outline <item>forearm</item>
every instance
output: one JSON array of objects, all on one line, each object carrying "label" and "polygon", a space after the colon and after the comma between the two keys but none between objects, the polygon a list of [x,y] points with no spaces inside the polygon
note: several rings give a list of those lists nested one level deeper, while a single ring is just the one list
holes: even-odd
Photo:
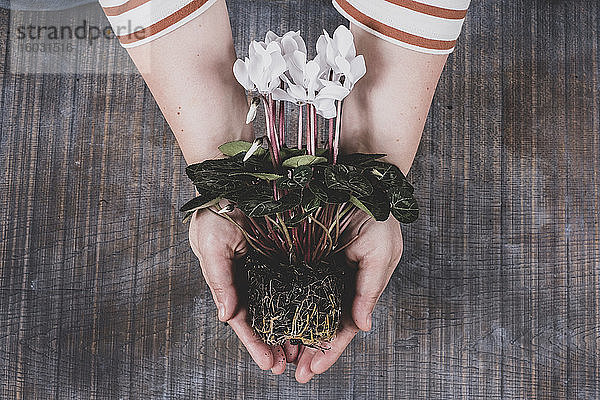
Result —
[{"label": "forearm", "polygon": [[252,134],[249,126],[245,125],[245,114],[247,110],[247,100],[243,89],[235,80],[232,70],[235,57],[229,20],[224,0],[220,0],[200,16],[166,35],[141,46],[128,49],[130,55],[140,71],[173,132],[187,162],[192,163],[219,156],[218,146],[227,141],[239,139],[250,139]]},{"label": "forearm", "polygon": [[386,160],[399,166],[404,173],[408,172],[415,156],[436,86],[448,55],[426,54],[403,48],[380,39],[353,25],[351,29],[355,37],[357,53],[364,54],[368,72],[357,84],[344,103],[343,128],[340,144],[343,152],[367,152],[388,154]]}]

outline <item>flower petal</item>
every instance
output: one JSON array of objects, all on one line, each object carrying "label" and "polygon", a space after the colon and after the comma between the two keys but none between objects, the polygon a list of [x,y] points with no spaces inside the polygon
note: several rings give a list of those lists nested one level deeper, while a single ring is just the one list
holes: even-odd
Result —
[{"label": "flower petal", "polygon": [[298,31],[294,37],[293,37],[297,44],[298,50],[299,51],[305,54],[307,54],[307,48],[304,40],[300,35],[300,31]]},{"label": "flower petal", "polygon": [[269,44],[270,42],[277,41],[281,38],[276,34],[273,31],[269,30],[266,34],[265,39],[265,43]]},{"label": "flower petal", "polygon": [[366,74],[366,66],[365,62],[364,57],[363,55],[359,55],[352,60],[350,64],[350,68],[353,82],[355,83],[360,79]]},{"label": "flower petal", "polygon": [[275,41],[273,41],[266,45],[266,46],[265,50],[267,54],[277,53],[281,54],[281,48],[279,44]]},{"label": "flower petal", "polygon": [[351,64],[343,57],[339,55],[335,58],[335,62],[340,72],[346,76],[347,77],[350,75],[351,71]]},{"label": "flower petal", "polygon": [[262,79],[263,72],[264,68],[263,69],[262,61],[260,57],[250,57],[248,61],[246,66],[248,70],[249,79],[257,86]]},{"label": "flower petal", "polygon": [[298,100],[306,101],[307,100],[307,96],[306,89],[303,87],[299,85],[289,84],[287,92],[293,97]]},{"label": "flower petal", "polygon": [[320,67],[319,65],[315,60],[311,60],[306,64],[305,71],[305,79],[309,80],[308,81],[308,82],[312,82],[317,80],[320,71]]},{"label": "flower petal", "polygon": [[285,54],[292,54],[296,51],[298,50],[298,45],[296,41],[292,37],[288,36],[284,36],[281,41],[281,45],[282,53]]},{"label": "flower petal", "polygon": [[356,52],[354,44],[354,39],[353,35],[347,27],[341,24],[335,31],[333,35],[333,41],[337,49],[342,57],[347,58],[353,58],[356,56]]},{"label": "flower petal", "polygon": [[287,69],[287,65],[283,57],[280,53],[273,53],[271,56],[271,62],[269,66],[271,73],[270,75],[271,79],[279,78]]},{"label": "flower petal", "polygon": [[298,50],[296,50],[290,55],[290,59],[295,67],[302,70],[303,71],[306,65],[307,61],[307,55],[304,53]]},{"label": "flower petal", "polygon": [[328,41],[325,35],[325,33],[318,38],[316,45],[317,54],[324,55],[326,55]]},{"label": "flower petal", "polygon": [[319,99],[330,99],[341,100],[345,98],[350,92],[350,90],[342,86],[334,85],[330,85],[322,88],[319,92],[316,98]]},{"label": "flower petal", "polygon": [[297,100],[296,98],[292,96],[287,92],[280,88],[275,88],[272,93],[272,96],[273,100],[282,101],[287,101],[294,102],[294,104]]},{"label": "flower petal", "polygon": [[314,103],[317,113],[327,119],[335,118],[336,114],[335,102],[331,99],[315,99]]},{"label": "flower petal", "polygon": [[251,81],[249,77],[248,70],[246,64],[243,60],[239,59],[234,63],[233,70],[234,75],[237,80],[246,90],[251,91],[254,86]]}]

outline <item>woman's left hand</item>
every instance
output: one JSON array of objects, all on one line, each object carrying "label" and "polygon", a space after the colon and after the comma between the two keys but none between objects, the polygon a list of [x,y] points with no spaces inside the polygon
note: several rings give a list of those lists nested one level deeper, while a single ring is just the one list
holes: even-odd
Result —
[{"label": "woman's left hand", "polygon": [[331,348],[324,352],[303,345],[295,362],[297,366],[295,376],[298,382],[306,383],[316,375],[327,371],[337,360],[359,330],[369,331],[372,325],[371,316],[378,299],[387,285],[402,255],[403,245],[400,223],[391,216],[386,222],[378,222],[369,218],[362,212],[357,212],[341,243],[345,243],[349,240],[356,238],[345,250],[345,257],[348,264],[357,268],[355,293],[350,310],[341,321],[341,325],[335,339],[326,345]]}]

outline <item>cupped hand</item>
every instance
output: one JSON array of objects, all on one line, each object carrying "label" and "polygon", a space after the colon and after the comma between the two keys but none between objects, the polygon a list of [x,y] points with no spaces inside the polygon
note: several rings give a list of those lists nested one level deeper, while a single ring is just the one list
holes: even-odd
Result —
[{"label": "cupped hand", "polygon": [[353,221],[342,239],[341,244],[353,240],[345,250],[345,257],[348,264],[357,268],[355,294],[350,308],[341,322],[340,328],[334,340],[326,345],[331,348],[323,352],[303,345],[295,363],[297,365],[295,376],[298,382],[306,383],[316,375],[325,372],[334,364],[359,330],[369,331],[372,325],[371,316],[378,299],[387,285],[401,257],[403,248],[402,235],[400,225],[392,216],[386,222],[379,222],[368,218],[361,212],[356,214]]},{"label": "cupped hand", "polygon": [[[234,265],[243,257],[247,250],[247,243],[242,233],[232,222],[207,209],[196,212],[190,221],[189,234],[189,241],[194,254],[198,257],[203,275],[210,289],[218,311],[219,321],[226,322],[231,326],[258,366],[264,370],[271,370],[275,375],[285,372],[286,362],[295,362],[298,352],[298,346],[292,346],[287,343],[283,346],[268,346],[254,333],[252,328],[247,321],[247,307],[239,299],[234,278]],[[239,210],[228,215],[240,224]]]}]

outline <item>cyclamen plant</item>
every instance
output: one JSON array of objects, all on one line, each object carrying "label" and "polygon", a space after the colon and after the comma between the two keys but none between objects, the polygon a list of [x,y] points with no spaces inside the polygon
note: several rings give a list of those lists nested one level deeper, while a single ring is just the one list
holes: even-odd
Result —
[{"label": "cyclamen plant", "polygon": [[[238,227],[251,247],[245,262],[248,278],[248,314],[254,330],[267,344],[280,345],[286,341],[320,348],[334,337],[340,322],[345,270],[335,255],[348,247],[356,237],[341,244],[341,238],[357,212],[364,212],[377,221],[386,221],[390,214],[404,224],[418,219],[418,208],[411,185],[398,167],[380,160],[385,154],[339,154],[339,143],[342,126],[343,101],[366,72],[364,57],[356,54],[353,35],[345,26],[339,26],[331,37],[325,30],[316,43],[316,57],[308,61],[306,45],[299,33],[292,31],[280,36],[268,31],[264,41],[251,41],[248,58],[236,60],[233,69],[236,79],[253,96],[246,123],[253,121],[261,104],[264,109],[266,134],[252,142],[236,141],[223,144],[219,148],[226,158],[210,160],[188,166],[186,172],[200,194],[181,208],[186,222],[197,210],[207,209],[227,219]],[[289,102],[299,107],[295,148],[287,147],[288,125],[285,106]],[[319,117],[327,120],[325,146],[319,147]],[[237,208],[243,213],[243,221],[235,220],[230,214]],[[227,205],[220,207],[223,200],[228,200]]]}]

